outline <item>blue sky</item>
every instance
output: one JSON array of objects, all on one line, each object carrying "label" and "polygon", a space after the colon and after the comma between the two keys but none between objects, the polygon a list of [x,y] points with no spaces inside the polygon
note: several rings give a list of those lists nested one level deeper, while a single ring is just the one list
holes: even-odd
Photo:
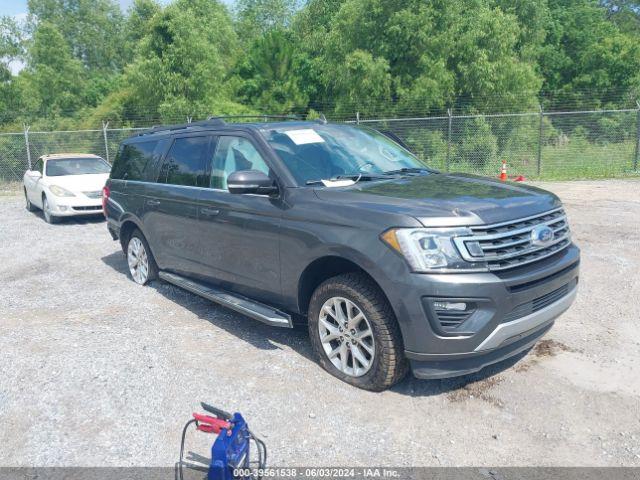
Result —
[{"label": "blue sky", "polygon": [[[23,14],[27,12],[27,0],[5,0],[0,3],[0,15],[18,15]],[[133,2],[133,0],[118,0],[123,9],[124,10],[130,6]],[[229,5],[233,4],[234,0],[222,0]],[[169,3],[170,0],[159,0],[159,2],[164,4]]]}]

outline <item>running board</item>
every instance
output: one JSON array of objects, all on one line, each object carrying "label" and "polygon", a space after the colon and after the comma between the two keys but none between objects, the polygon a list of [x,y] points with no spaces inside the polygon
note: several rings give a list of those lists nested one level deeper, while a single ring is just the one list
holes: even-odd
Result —
[{"label": "running board", "polygon": [[160,271],[159,275],[161,279],[235,311],[272,326],[289,328],[293,327],[291,316],[274,308],[239,295],[231,293],[215,287],[189,279],[179,275],[172,273]]}]

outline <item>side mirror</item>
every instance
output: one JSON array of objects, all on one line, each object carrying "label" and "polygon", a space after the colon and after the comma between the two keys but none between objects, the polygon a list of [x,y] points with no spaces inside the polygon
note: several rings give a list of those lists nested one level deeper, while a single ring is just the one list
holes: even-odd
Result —
[{"label": "side mirror", "polygon": [[42,177],[42,175],[39,171],[35,170],[30,170],[32,171],[29,171],[28,175],[33,178],[37,178],[35,179]]},{"label": "side mirror", "polygon": [[269,176],[262,172],[257,170],[243,170],[234,172],[227,177],[227,186],[230,193],[235,194],[256,194],[269,195],[277,192],[278,188],[273,180]]}]

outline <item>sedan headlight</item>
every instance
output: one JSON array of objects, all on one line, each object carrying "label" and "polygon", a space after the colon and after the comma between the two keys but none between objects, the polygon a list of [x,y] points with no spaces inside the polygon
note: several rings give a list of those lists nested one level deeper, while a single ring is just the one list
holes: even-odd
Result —
[{"label": "sedan headlight", "polygon": [[61,197],[71,197],[75,196],[73,193],[63,188],[56,185],[53,185],[49,187],[50,191],[56,196]]},{"label": "sedan headlight", "polygon": [[470,231],[465,228],[439,228],[435,229],[419,228],[396,228],[385,231],[380,237],[384,242],[403,256],[413,271],[420,273],[431,273],[457,271],[488,271],[485,263],[471,263],[464,260],[459,253],[453,241],[456,236],[470,236]]}]

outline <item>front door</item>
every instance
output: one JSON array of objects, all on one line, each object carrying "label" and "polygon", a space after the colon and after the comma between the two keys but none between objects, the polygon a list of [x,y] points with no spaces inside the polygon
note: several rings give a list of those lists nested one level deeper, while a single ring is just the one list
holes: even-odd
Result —
[{"label": "front door", "polygon": [[202,261],[207,270],[206,275],[224,286],[237,292],[268,303],[277,303],[280,295],[279,227],[282,213],[280,200],[269,196],[232,194],[227,190],[227,177],[237,170],[258,170],[273,175],[265,157],[249,136],[238,135],[220,135],[210,161],[208,187],[201,190],[199,200],[199,235],[201,243]]},{"label": "front door", "polygon": [[[41,208],[42,208],[42,190],[43,192],[41,181],[44,174],[44,163],[42,158],[37,160],[37,161],[32,170],[27,171],[24,181],[28,199],[33,204]],[[35,172],[39,172],[39,177]]]},{"label": "front door", "polygon": [[161,164],[156,183],[146,184],[143,224],[157,263],[161,269],[173,271],[187,275],[199,274],[200,262],[196,231],[198,227],[198,196],[200,189],[208,183],[206,175],[206,159],[210,157],[209,152],[212,136],[199,134],[175,137]]}]

